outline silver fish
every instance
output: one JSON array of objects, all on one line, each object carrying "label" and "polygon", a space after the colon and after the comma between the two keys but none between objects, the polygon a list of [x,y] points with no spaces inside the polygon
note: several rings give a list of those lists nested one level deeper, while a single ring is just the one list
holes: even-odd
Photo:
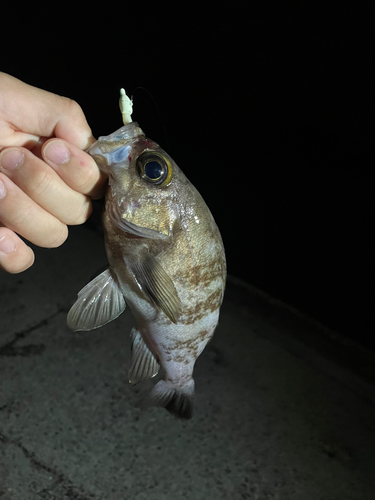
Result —
[{"label": "silver fish", "polygon": [[211,338],[218,323],[219,311],[223,298],[226,275],[226,264],[223,243],[217,226],[203,199],[169,155],[154,142],[146,137],[136,122],[131,122],[108,136],[102,137],[87,150],[102,171],[109,177],[103,221],[109,267],[81,290],[68,315],[68,326],[75,331],[98,328],[115,319],[125,310],[125,300],[136,319],[137,327],[132,330],[132,357],[128,380],[132,383],[155,376],[162,366],[163,375],[141,407],[162,406],[179,418],[192,418],[194,391],[193,369],[195,362]]}]

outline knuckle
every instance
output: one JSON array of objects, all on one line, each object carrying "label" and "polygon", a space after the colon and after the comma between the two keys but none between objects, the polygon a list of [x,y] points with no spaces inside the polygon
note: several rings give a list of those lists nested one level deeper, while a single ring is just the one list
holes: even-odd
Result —
[{"label": "knuckle", "polygon": [[35,185],[33,187],[34,196],[41,197],[47,197],[56,191],[56,183],[48,171],[40,171],[34,181]]},{"label": "knuckle", "polygon": [[79,225],[83,223],[88,219],[92,212],[92,206],[91,202],[87,199],[85,199],[82,203],[80,207],[77,208],[74,214],[67,223],[70,225]]},{"label": "knuckle", "polygon": [[29,203],[22,207],[22,210],[20,210],[15,213],[13,213],[12,220],[12,224],[17,227],[27,226],[32,223],[32,222],[34,218],[34,207],[32,203]]},{"label": "knuckle", "polygon": [[79,186],[78,187],[79,191],[83,193],[87,193],[91,191],[92,187],[94,186],[97,181],[97,172],[95,168],[93,168],[91,164],[88,164],[88,167],[85,171]]},{"label": "knuckle", "polygon": [[66,225],[61,223],[61,227],[53,233],[52,232],[52,237],[50,241],[45,244],[44,246],[48,248],[56,248],[62,245],[66,240],[68,236],[68,229]]},{"label": "knuckle", "polygon": [[82,109],[80,105],[74,100],[70,98],[66,97],[61,97],[64,101],[68,111],[72,116],[77,116],[82,115],[84,114]]}]

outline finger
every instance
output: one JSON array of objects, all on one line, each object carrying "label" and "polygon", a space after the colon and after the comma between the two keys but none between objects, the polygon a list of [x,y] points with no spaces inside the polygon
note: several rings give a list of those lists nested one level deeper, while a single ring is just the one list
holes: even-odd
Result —
[{"label": "finger", "polygon": [[42,151],[42,157],[58,174],[65,182],[69,186],[74,190],[87,195],[94,199],[102,198],[106,182],[106,177],[101,172],[92,157],[72,144],[68,144],[61,140],[51,139],[43,144]]},{"label": "finger", "polygon": [[66,184],[53,169],[52,169],[43,161],[36,157],[28,150],[24,148],[7,148],[0,153],[0,171],[4,173],[10,179],[35,202],[47,212],[51,214],[65,224],[80,224],[86,221],[91,213],[91,201],[87,196],[75,191]]},{"label": "finger", "polygon": [[50,248],[59,246],[66,240],[68,233],[67,226],[60,221],[55,217],[46,211],[31,199],[15,184],[4,174],[0,173],[0,219],[5,226],[17,233],[38,246]]},{"label": "finger", "polygon": [[6,132],[2,131],[2,146],[24,146],[28,143],[37,142],[40,137],[59,137],[84,150],[95,141],[81,107],[75,101],[37,88],[27,84],[7,74],[0,73],[0,81],[4,105],[2,109],[2,116],[10,125]]},{"label": "finger", "polygon": [[19,273],[31,267],[35,258],[33,250],[25,244],[22,239],[17,236],[13,231],[5,227],[0,227],[0,268],[9,273]]}]

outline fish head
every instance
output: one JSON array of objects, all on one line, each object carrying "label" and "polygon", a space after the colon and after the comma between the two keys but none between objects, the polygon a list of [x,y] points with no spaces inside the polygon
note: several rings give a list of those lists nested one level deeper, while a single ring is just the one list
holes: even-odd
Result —
[{"label": "fish head", "polygon": [[131,153],[135,142],[140,139],[145,137],[143,132],[136,122],[131,122],[107,136],[102,136],[85,151],[92,156],[101,171],[110,177],[117,178],[128,167],[131,160]]},{"label": "fish head", "polygon": [[172,234],[174,224],[178,216],[178,203],[181,199],[177,197],[178,187],[188,181],[172,159],[158,144],[147,138],[136,122],[131,122],[108,136],[101,137],[86,151],[93,157],[101,171],[109,176],[109,188],[106,199],[106,210],[112,223],[121,229],[133,235],[151,238],[166,238]]}]

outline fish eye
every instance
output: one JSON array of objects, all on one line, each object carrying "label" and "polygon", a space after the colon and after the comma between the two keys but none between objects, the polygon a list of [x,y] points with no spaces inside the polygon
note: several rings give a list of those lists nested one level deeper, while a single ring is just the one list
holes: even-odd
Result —
[{"label": "fish eye", "polygon": [[146,176],[150,179],[157,181],[158,180],[162,177],[164,173],[164,169],[163,167],[159,162],[151,160],[146,163],[144,167],[144,172]]},{"label": "fish eye", "polygon": [[137,160],[137,172],[144,181],[154,185],[163,186],[167,185],[170,181],[172,177],[172,167],[169,161],[162,155],[158,153],[150,151],[146,151],[139,156]]}]

